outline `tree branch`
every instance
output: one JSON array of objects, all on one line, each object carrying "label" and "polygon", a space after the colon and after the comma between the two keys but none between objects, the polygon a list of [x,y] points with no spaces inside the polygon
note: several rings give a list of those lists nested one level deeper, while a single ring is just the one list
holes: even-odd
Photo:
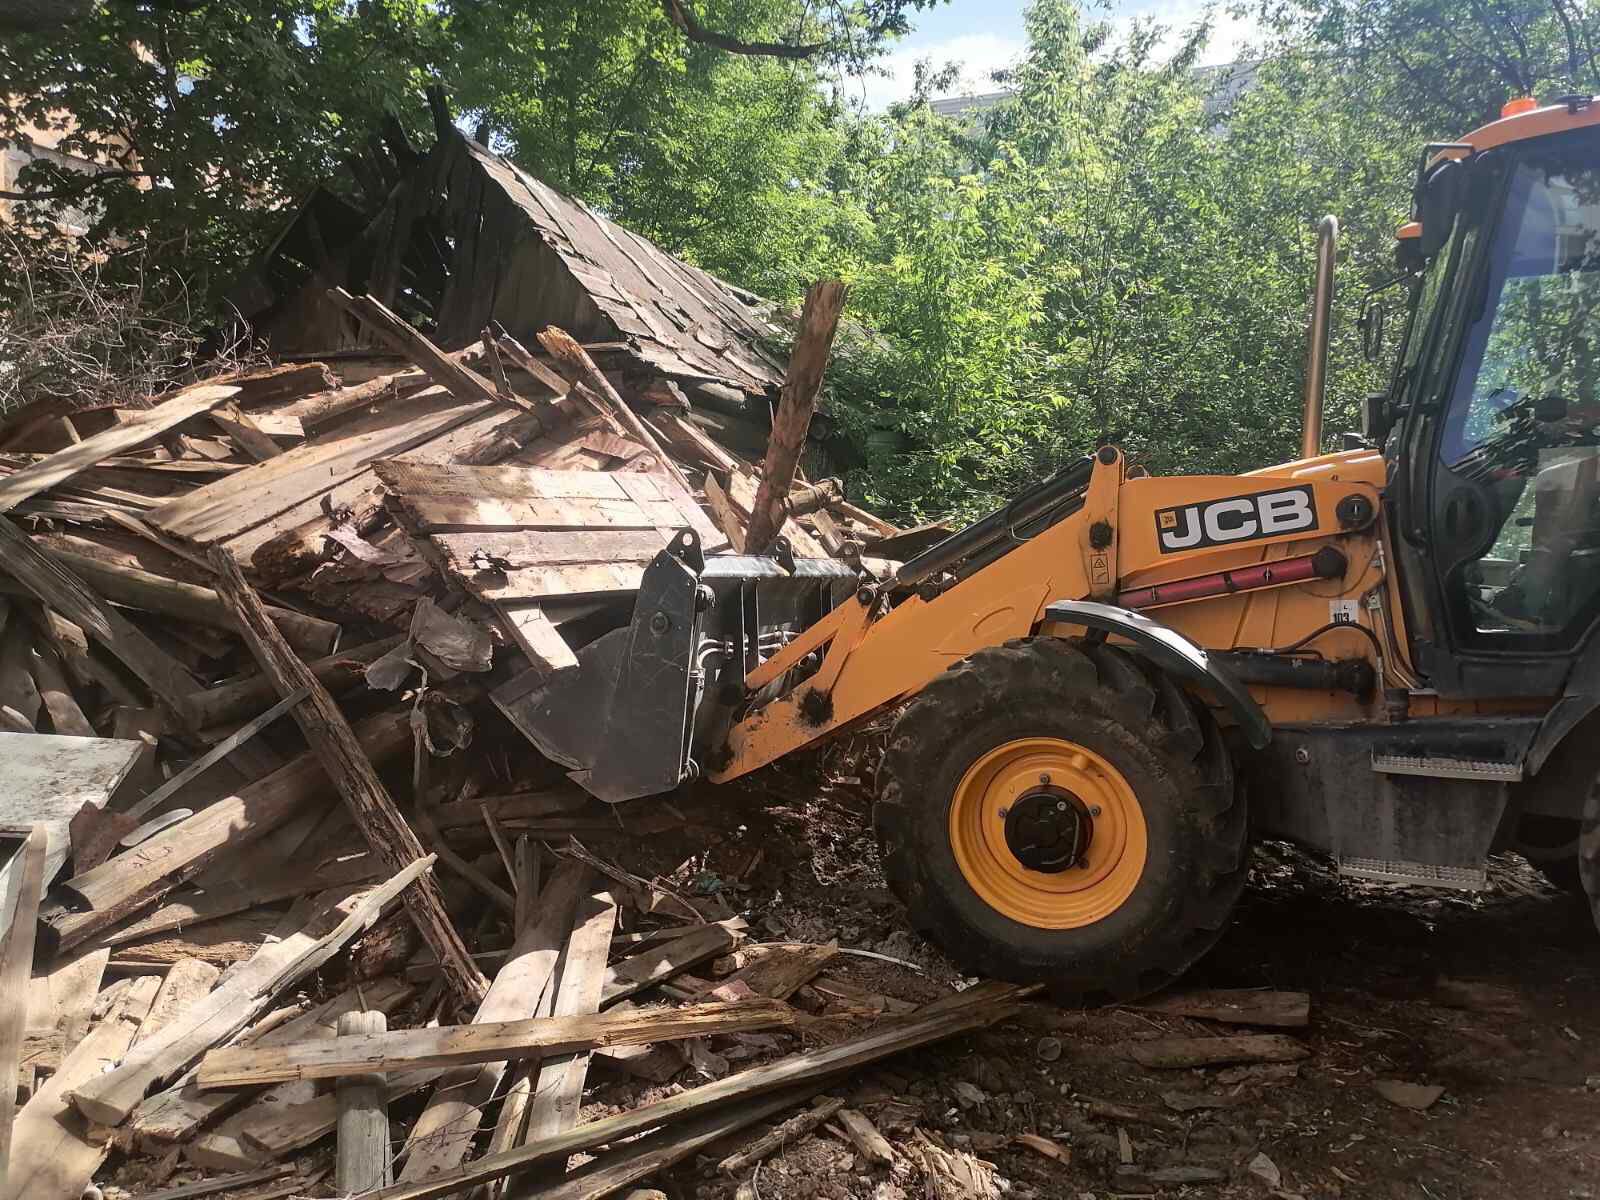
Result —
[{"label": "tree branch", "polygon": [[84,175],[82,184],[45,191],[20,192],[16,191],[0,191],[0,200],[33,201],[76,198],[105,183],[136,178],[153,178],[153,172],[120,168]]},{"label": "tree branch", "polygon": [[731,36],[704,29],[692,10],[684,0],[662,0],[662,6],[668,18],[689,40],[733,53],[798,60],[814,57],[825,48],[825,43],[803,44],[764,42],[746,42]]}]

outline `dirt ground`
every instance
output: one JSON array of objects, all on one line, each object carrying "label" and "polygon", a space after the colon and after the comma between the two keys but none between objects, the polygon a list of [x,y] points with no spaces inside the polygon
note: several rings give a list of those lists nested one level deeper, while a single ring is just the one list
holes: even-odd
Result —
[{"label": "dirt ground", "polygon": [[[1478,895],[1342,882],[1319,860],[1272,842],[1258,848],[1248,891],[1231,932],[1186,981],[1199,986],[1301,989],[1313,997],[1306,1060],[1293,1065],[1173,1071],[1145,1070],[1119,1054],[1119,1044],[1161,1036],[1226,1032],[1216,1025],[1119,1008],[1075,1012],[1033,1003],[1021,1019],[865,1073],[833,1090],[872,1118],[897,1149],[894,1167],[873,1172],[842,1139],[824,1132],[767,1161],[739,1199],[953,1196],[925,1178],[920,1129],[946,1150],[970,1152],[994,1168],[994,1193],[1010,1197],[1253,1196],[1445,1200],[1600,1197],[1600,941],[1582,904],[1556,891],[1515,855],[1495,861],[1489,890]],[[719,895],[760,940],[824,941],[915,962],[920,972],[872,958],[844,954],[829,971],[872,991],[921,1002],[963,982],[946,960],[910,934],[879,873],[869,822],[869,789],[848,745],[817,764],[764,774],[738,789],[704,789],[675,802],[687,819],[681,844],[711,848],[678,861],[674,881],[699,895]],[[656,1183],[672,1198],[733,1196],[740,1181],[706,1175],[718,1152]],[[1373,1085],[1382,1079],[1443,1086],[1443,1095],[1422,1112],[1391,1104]],[[678,838],[635,844],[633,869],[670,872]],[[638,1085],[619,1082],[595,1090],[593,1115],[644,1096]],[[1018,1134],[1042,1134],[1068,1153],[1059,1162],[1013,1141]],[[1096,1101],[1133,1107],[1139,1120],[1093,1116]],[[1216,1183],[1175,1183],[1198,1168],[1221,1174]]]}]

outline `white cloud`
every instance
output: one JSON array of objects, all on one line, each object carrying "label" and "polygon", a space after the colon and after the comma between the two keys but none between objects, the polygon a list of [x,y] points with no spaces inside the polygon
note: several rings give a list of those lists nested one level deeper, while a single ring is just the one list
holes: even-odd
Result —
[{"label": "white cloud", "polygon": [[916,63],[927,59],[936,71],[954,62],[960,66],[960,78],[955,86],[939,91],[935,97],[977,94],[998,90],[990,77],[994,71],[1011,66],[1025,51],[1025,43],[1019,38],[987,33],[968,33],[937,42],[898,48],[878,62],[883,75],[870,75],[860,80],[847,80],[843,88],[846,100],[863,102],[869,110],[881,110],[891,103],[908,98],[914,85]]}]

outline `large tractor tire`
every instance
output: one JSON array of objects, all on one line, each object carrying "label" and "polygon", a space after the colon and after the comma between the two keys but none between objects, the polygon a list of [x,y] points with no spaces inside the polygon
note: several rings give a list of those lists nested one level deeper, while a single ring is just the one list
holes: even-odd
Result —
[{"label": "large tractor tire", "polygon": [[978,652],[935,679],[908,706],[895,724],[880,772],[875,821],[889,884],[907,906],[913,926],[974,974],[1021,982],[1045,982],[1059,999],[1088,1003],[1137,998],[1173,981],[1217,941],[1243,891],[1249,851],[1245,804],[1228,755],[1211,716],[1168,678],[1114,647],[1044,637],[1015,641]]}]

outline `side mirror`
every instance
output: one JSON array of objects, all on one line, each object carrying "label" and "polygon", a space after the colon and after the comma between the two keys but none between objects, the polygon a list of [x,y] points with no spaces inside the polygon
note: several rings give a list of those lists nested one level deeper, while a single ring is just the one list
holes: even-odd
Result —
[{"label": "side mirror", "polygon": [[1373,392],[1364,397],[1361,412],[1361,433],[1364,440],[1375,447],[1381,447],[1383,440],[1392,426],[1396,415],[1392,406],[1387,392]]},{"label": "side mirror", "polygon": [[1434,168],[1424,181],[1418,206],[1421,225],[1419,250],[1424,259],[1432,259],[1445,244],[1465,199],[1468,179],[1468,167],[1458,160],[1446,160]]},{"label": "side mirror", "polygon": [[1357,327],[1360,334],[1363,357],[1369,362],[1377,360],[1383,352],[1385,340],[1386,310],[1380,301],[1370,297],[1363,302],[1357,321]]}]

